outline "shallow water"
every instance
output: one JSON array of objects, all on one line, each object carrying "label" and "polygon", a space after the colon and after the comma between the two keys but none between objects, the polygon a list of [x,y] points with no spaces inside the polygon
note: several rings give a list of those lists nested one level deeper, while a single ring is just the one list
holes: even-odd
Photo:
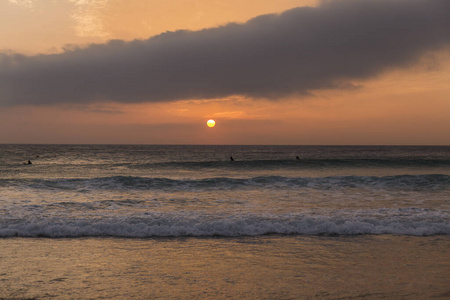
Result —
[{"label": "shallow water", "polygon": [[373,236],[335,237],[295,236],[276,236],[225,238],[166,238],[144,239],[92,238],[62,239],[20,238],[0,239],[0,297],[8,298],[61,299],[153,299],[347,299],[442,299],[450,297],[450,253],[450,240],[447,236],[434,237],[390,236]]}]

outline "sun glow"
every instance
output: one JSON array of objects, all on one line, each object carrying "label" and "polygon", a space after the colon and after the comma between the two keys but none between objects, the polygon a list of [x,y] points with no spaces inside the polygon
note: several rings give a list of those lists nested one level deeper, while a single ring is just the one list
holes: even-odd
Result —
[{"label": "sun glow", "polygon": [[207,121],[207,126],[211,128],[215,126],[215,121],[211,119]]}]

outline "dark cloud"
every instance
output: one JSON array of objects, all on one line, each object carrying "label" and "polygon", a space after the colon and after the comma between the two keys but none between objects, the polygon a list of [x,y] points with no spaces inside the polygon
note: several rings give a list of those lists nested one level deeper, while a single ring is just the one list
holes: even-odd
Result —
[{"label": "dark cloud", "polygon": [[72,48],[60,54],[31,56],[4,54],[0,56],[0,104],[5,105],[67,103],[86,103],[96,101],[141,102],[170,101],[195,98],[200,99],[240,95],[261,98],[276,98],[297,94],[305,94],[313,90],[350,85],[351,80],[368,78],[391,68],[404,67],[413,64],[426,52],[440,49],[450,44],[450,0],[337,0],[324,2],[317,8],[305,7],[293,9],[278,15],[262,15],[243,24],[229,24],[225,26],[193,32],[189,31],[168,32],[146,40],[137,40],[129,42],[115,40],[105,44],[91,46],[82,49]]}]

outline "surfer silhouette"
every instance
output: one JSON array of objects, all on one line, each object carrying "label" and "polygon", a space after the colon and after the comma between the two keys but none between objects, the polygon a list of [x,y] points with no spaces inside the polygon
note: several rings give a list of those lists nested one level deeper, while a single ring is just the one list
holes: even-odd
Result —
[{"label": "surfer silhouette", "polygon": [[25,165],[31,165],[32,163],[29,159],[27,163],[22,163]]},{"label": "surfer silhouette", "polygon": [[230,157],[230,161],[234,161],[233,157],[231,155]]},{"label": "surfer silhouette", "polygon": [[296,160],[300,160],[299,156],[296,156]]}]

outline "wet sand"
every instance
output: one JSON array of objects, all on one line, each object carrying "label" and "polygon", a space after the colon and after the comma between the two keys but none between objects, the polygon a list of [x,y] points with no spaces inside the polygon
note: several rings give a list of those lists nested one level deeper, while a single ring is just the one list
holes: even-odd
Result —
[{"label": "wet sand", "polygon": [[146,239],[92,238],[62,239],[32,238],[14,238],[0,239],[0,299],[130,299],[302,299],[450,299],[450,236],[421,237],[403,236],[354,236],[342,237],[292,236],[265,236],[260,237],[220,238],[168,238]]}]

